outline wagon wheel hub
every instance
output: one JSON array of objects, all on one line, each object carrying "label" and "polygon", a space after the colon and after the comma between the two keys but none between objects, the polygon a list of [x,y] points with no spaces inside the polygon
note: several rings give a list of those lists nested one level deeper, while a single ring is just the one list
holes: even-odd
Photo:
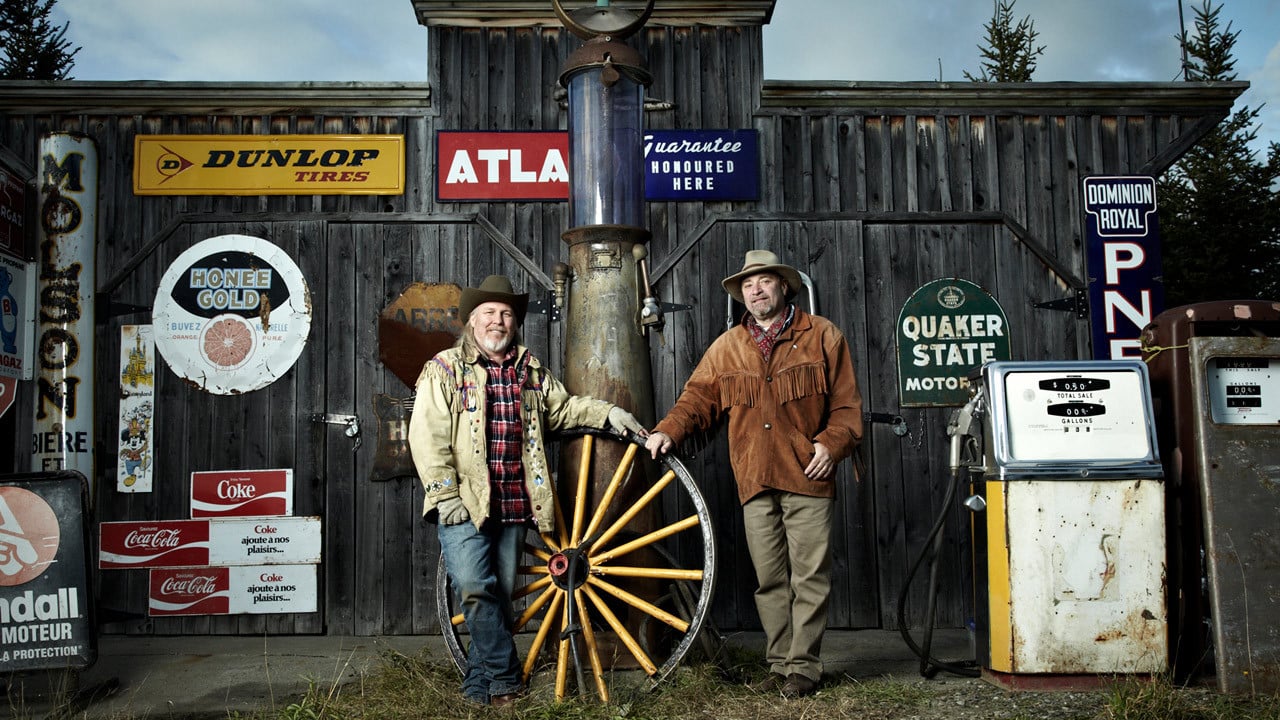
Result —
[{"label": "wagon wheel hub", "polygon": [[548,571],[555,585],[563,590],[570,590],[578,588],[585,583],[591,565],[586,554],[576,549],[566,549],[553,555],[547,563]]}]

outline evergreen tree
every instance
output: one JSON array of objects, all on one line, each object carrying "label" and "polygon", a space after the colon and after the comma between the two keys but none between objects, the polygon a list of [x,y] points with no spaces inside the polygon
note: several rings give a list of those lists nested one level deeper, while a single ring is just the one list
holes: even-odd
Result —
[{"label": "evergreen tree", "polygon": [[1013,9],[1016,0],[995,0],[992,20],[985,25],[987,46],[978,45],[983,58],[981,74],[977,77],[964,70],[965,79],[976,82],[1030,82],[1035,69],[1037,58],[1044,53],[1045,47],[1034,45],[1038,34],[1029,15],[1015,24],[1013,20]]},{"label": "evergreen tree", "polygon": [[[1169,307],[1212,300],[1249,299],[1280,300],[1280,282],[1277,278],[1277,266],[1280,261],[1280,194],[1273,188],[1280,177],[1280,143],[1272,143],[1264,162],[1249,145],[1256,139],[1259,109],[1245,107],[1236,110],[1180,159],[1159,181],[1158,191],[1166,297]],[[1206,0],[1195,12],[1194,33],[1177,36],[1188,58],[1185,69],[1187,81],[1235,81],[1233,50],[1239,32],[1220,24],[1220,7]]]},{"label": "evergreen tree", "polygon": [[69,73],[74,63],[73,59],[80,47],[70,48],[70,42],[65,37],[69,22],[56,29],[48,19],[56,0],[0,0],[0,80],[59,80],[70,79]]}]

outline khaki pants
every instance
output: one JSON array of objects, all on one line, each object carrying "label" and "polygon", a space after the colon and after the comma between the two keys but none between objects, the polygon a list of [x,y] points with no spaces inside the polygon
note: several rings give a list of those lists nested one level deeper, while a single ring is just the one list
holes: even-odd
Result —
[{"label": "khaki pants", "polygon": [[822,638],[826,627],[831,565],[830,540],[834,503],[832,499],[771,491],[753,498],[743,506],[746,539],[759,584],[754,598],[766,637],[766,660],[772,671],[783,676],[796,673],[815,681],[820,680],[823,668],[820,656]]}]

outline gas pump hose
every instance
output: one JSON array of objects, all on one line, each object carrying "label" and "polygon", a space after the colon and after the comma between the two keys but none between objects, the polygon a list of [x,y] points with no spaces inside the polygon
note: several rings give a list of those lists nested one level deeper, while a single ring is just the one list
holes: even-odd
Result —
[{"label": "gas pump hose", "polygon": [[[930,655],[936,612],[938,559],[943,539],[942,531],[945,527],[947,515],[964,471],[963,467],[953,466],[951,481],[939,513],[920,553],[912,564],[897,600],[898,629],[906,644],[920,660],[920,674],[926,678],[933,678],[940,670],[963,677],[981,677],[975,661],[946,662],[934,658]],[[916,644],[906,624],[906,603],[908,591],[915,576],[927,556],[931,557],[925,634],[922,647]]]}]

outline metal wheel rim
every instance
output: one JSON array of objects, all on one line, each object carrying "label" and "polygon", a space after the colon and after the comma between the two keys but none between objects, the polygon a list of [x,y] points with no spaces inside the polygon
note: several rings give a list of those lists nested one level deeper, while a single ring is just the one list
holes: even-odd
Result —
[{"label": "metal wheel rim", "polygon": [[[660,683],[677,667],[698,639],[709,613],[716,580],[716,552],[714,528],[706,503],[687,467],[675,452],[660,457],[658,463],[671,475],[692,504],[697,521],[696,525],[702,537],[702,562],[701,579],[697,581],[697,600],[685,631],[664,661],[655,664],[655,671],[647,674],[650,687]],[[437,618],[447,647],[456,667],[465,674],[467,666],[467,653],[458,628],[454,623],[455,611],[452,591],[442,553],[438,562],[436,578]],[[577,436],[597,436],[617,440],[624,439],[614,434],[591,430],[567,432],[561,439],[567,440]],[[676,569],[671,554],[655,541],[651,546]],[[633,435],[625,439],[642,450],[643,439]],[[520,562],[530,561],[536,565],[541,560],[527,551]],[[542,622],[553,622],[550,616],[553,611],[545,608],[541,612]],[[607,703],[607,689],[601,688],[597,694]],[[674,591],[677,584],[690,581],[673,579],[670,584]],[[590,688],[578,687],[579,694],[590,693]],[[566,599],[569,593],[561,589],[557,594]],[[565,671],[559,667],[562,661],[557,661],[557,675]],[[572,518],[566,514],[564,519],[567,524]],[[670,491],[673,481],[662,492]],[[564,612],[556,608],[557,618]],[[557,689],[557,699],[563,698]],[[602,512],[598,505],[595,512]],[[545,605],[557,604],[548,601]]]}]

